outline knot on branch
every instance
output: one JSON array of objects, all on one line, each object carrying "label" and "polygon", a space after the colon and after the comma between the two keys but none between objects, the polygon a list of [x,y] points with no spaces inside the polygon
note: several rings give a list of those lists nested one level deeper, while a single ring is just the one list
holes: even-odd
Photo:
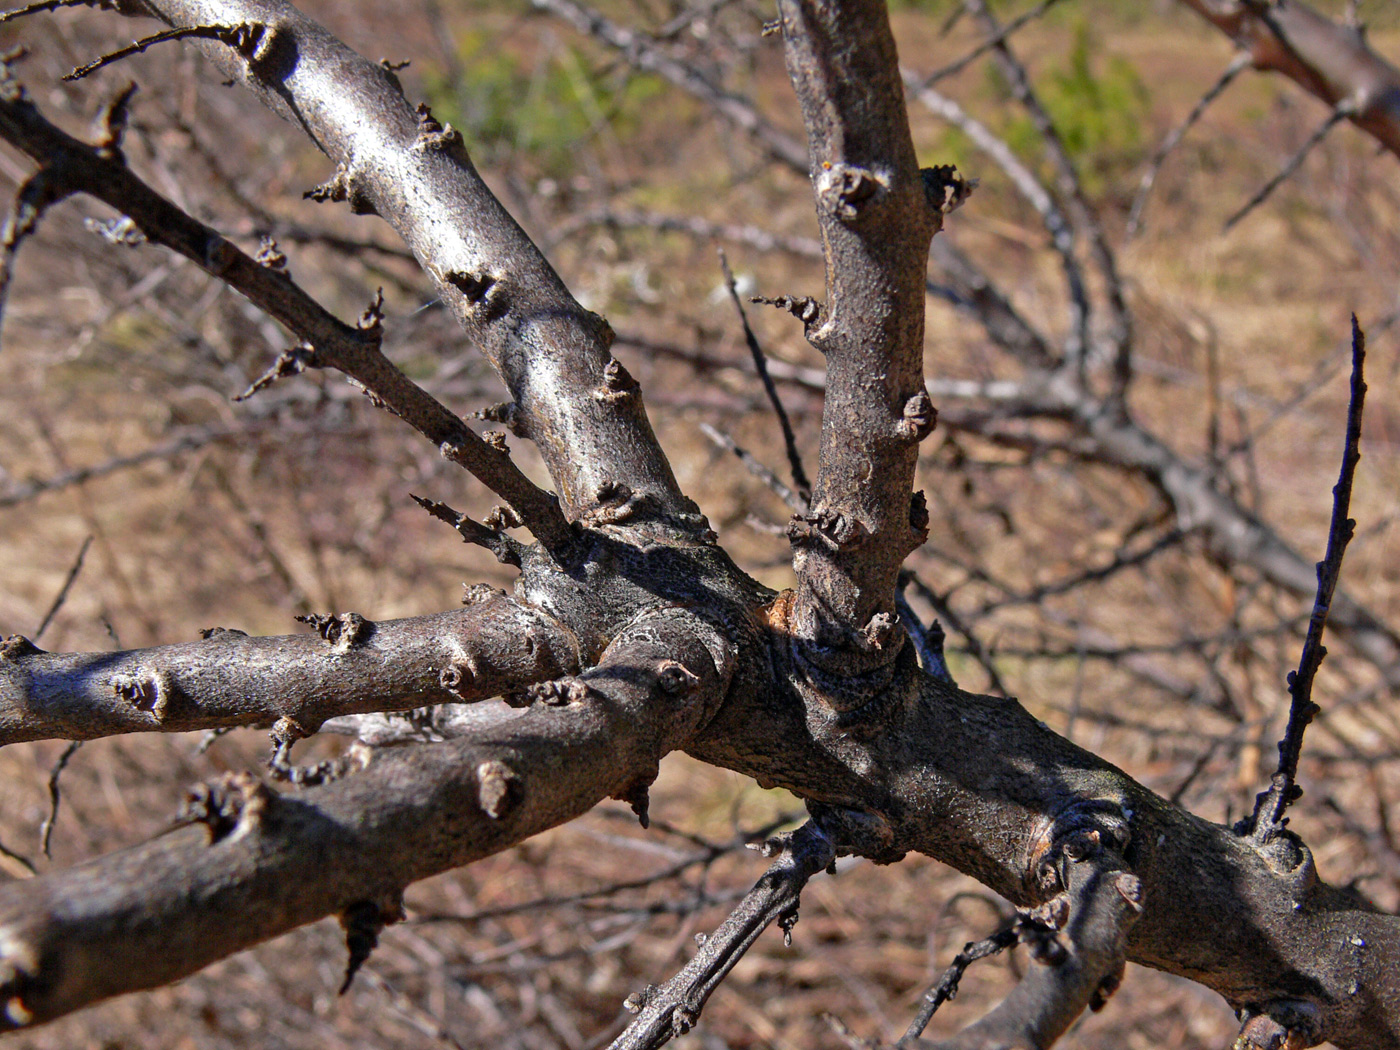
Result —
[{"label": "knot on branch", "polygon": [[895,846],[896,835],[894,827],[885,815],[872,809],[854,809],[809,801],[806,805],[814,823],[834,847],[834,856],[855,855],[864,857],[877,864],[889,864],[901,862],[908,852]]},{"label": "knot on branch", "polygon": [[475,584],[463,584],[463,593],[461,601],[463,605],[467,606],[479,604],[506,596],[506,592],[502,589],[482,583]]},{"label": "knot on branch", "polygon": [[83,224],[85,229],[99,237],[108,244],[115,247],[137,247],[148,242],[148,238],[137,222],[128,216],[122,216],[109,220],[100,220],[92,218],[85,218]]},{"label": "knot on branch", "polygon": [[357,645],[366,642],[373,632],[374,624],[358,613],[349,612],[328,616],[314,614],[297,616],[295,620],[308,624],[338,653],[345,653]]},{"label": "knot on branch", "polygon": [[441,283],[449,285],[462,293],[479,320],[488,322],[495,320],[504,315],[508,308],[508,300],[498,276],[483,272],[478,274],[460,270],[444,271],[431,271],[431,275]]},{"label": "knot on branch", "polygon": [[461,700],[466,699],[470,693],[481,668],[470,654],[464,654],[444,667],[439,674],[439,684],[447,692]]},{"label": "knot on branch", "polygon": [[17,662],[25,657],[40,654],[44,652],[29,639],[22,635],[16,634],[7,637],[0,641],[0,660]]},{"label": "knot on branch", "polygon": [[[523,520],[513,508],[503,505],[495,505],[484,519],[484,523],[488,528],[498,532],[507,529],[519,527],[523,524]],[[498,434],[502,432],[490,432]]]},{"label": "knot on branch", "polygon": [[491,819],[498,820],[518,805],[523,796],[523,784],[518,774],[503,761],[493,759],[481,762],[477,768],[478,802],[483,812]]},{"label": "knot on branch", "polygon": [[525,439],[530,436],[521,411],[517,403],[510,401],[489,406],[473,414],[473,418],[489,422],[501,424],[512,434]]},{"label": "knot on branch", "polygon": [[239,629],[216,626],[202,629],[198,632],[202,640],[224,641],[231,641],[237,638],[249,637],[249,633]]},{"label": "knot on branch", "polygon": [[416,138],[412,148],[417,151],[445,151],[455,146],[463,145],[462,135],[449,124],[443,125],[434,118],[427,103],[419,103],[416,110],[418,121],[418,129]]},{"label": "knot on branch", "polygon": [[287,270],[288,258],[278,245],[276,239],[270,236],[264,236],[261,240],[259,249],[253,258],[258,264],[270,270],[285,275]]},{"label": "knot on branch", "polygon": [[940,216],[948,214],[960,207],[970,196],[978,184],[978,180],[965,178],[953,165],[941,165],[929,168],[921,169],[920,173],[926,198],[930,207]]},{"label": "knot on branch", "polygon": [[821,546],[832,551],[850,551],[862,546],[869,537],[869,532],[863,523],[836,510],[825,508],[812,513],[792,515],[787,528],[787,535],[793,546]]},{"label": "knot on branch", "polygon": [[346,908],[339,916],[342,927],[345,931],[348,954],[346,973],[338,994],[344,995],[350,987],[355,974],[377,946],[379,936],[385,927],[406,918],[401,892],[395,892],[377,900],[360,901]]},{"label": "knot on branch", "polygon": [[937,412],[926,390],[920,390],[905,402],[900,419],[896,425],[896,431],[901,438],[917,444],[923,440],[934,430],[937,419]]},{"label": "knot on branch", "polygon": [[1299,1000],[1278,1000],[1264,1005],[1252,1004],[1241,1011],[1243,1022],[1240,1032],[1231,1050],[1303,1050],[1316,1045],[1322,1038],[1321,1012],[1314,1004]]},{"label": "knot on branch", "polygon": [[596,503],[583,511],[580,516],[580,523],[589,526],[620,524],[633,518],[645,507],[649,500],[645,493],[635,493],[627,484],[611,479],[606,479],[599,483],[594,492]]},{"label": "knot on branch", "polygon": [[655,781],[659,772],[659,768],[654,768],[636,778],[620,791],[610,797],[628,804],[637,818],[641,826],[644,830],[649,827],[649,788]]},{"label": "knot on branch", "polygon": [[173,682],[168,672],[147,668],[138,668],[133,674],[120,673],[113,676],[110,681],[111,691],[137,709],[150,712],[158,721],[164,720],[174,692]]},{"label": "knot on branch", "polygon": [[[1118,801],[1106,799],[1086,799],[1073,803],[1054,818],[1032,842],[1029,870],[1035,883],[1043,894],[1055,894],[1067,887],[1066,869],[1070,865],[1093,859],[1106,850],[1122,855],[1131,840],[1129,814]],[[1135,901],[1125,893],[1125,898],[1141,910],[1140,883],[1136,892],[1140,898]],[[1129,875],[1135,884],[1136,877]]]},{"label": "knot on branch", "polygon": [[210,845],[245,833],[267,818],[269,812],[281,798],[250,772],[228,773],[217,781],[202,783],[191,788],[177,817],[177,824],[202,824],[208,829]]},{"label": "knot on branch", "polygon": [[508,456],[510,451],[505,432],[499,430],[483,431],[482,440],[495,451]]},{"label": "knot on branch", "polygon": [[823,162],[814,182],[816,200],[819,208],[843,222],[851,223],[868,214],[889,195],[890,174],[839,161],[835,162]]},{"label": "knot on branch", "polygon": [[344,202],[349,205],[352,213],[360,215],[377,213],[374,205],[367,193],[361,186],[348,165],[342,162],[335,170],[331,179],[305,192],[302,198],[320,202]]},{"label": "knot on branch", "polygon": [[603,374],[604,384],[603,388],[595,391],[595,397],[602,401],[617,401],[632,395],[640,389],[640,384],[616,358],[609,358]]},{"label": "knot on branch", "polygon": [[[818,300],[803,296],[782,295],[777,297],[769,297],[755,296],[750,298],[751,302],[761,305],[768,305],[788,312],[804,323],[804,334],[810,335],[811,331],[822,323],[824,308]],[[820,345],[815,348],[821,350]]]},{"label": "knot on branch", "polygon": [[279,380],[300,375],[308,368],[321,367],[315,349],[309,345],[303,344],[282,352],[268,369],[255,379],[247,389],[233,398],[236,403],[246,400]]},{"label": "knot on branch", "polygon": [[570,704],[582,703],[589,695],[589,687],[583,679],[571,676],[554,680],[532,684],[524,693],[526,704],[537,702],[553,707],[561,707]]}]

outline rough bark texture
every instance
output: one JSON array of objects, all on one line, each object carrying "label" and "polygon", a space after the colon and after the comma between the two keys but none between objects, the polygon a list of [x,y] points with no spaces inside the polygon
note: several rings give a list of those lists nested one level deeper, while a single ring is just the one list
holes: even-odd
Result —
[{"label": "rough bark texture", "polygon": [[[609,357],[607,325],[582,309],[477,177],[457,135],[411,108],[388,70],[363,60],[284,3],[147,0],[146,9],[175,26],[228,26],[233,42],[201,45],[337,161],[325,195],[380,214],[403,234],[465,328],[507,380],[521,427],[540,446],[569,519],[567,553],[520,545],[515,598],[491,596],[460,613],[378,624],[342,616],[319,623],[320,636],[260,640],[223,634],[200,643],[105,656],[44,654],[13,638],[0,655],[0,741],[293,719],[308,731],[327,717],[503,694],[523,712],[495,708],[450,742],[363,753],[340,780],[285,797],[244,776],[194,791],[181,826],[143,845],[58,873],[0,887],[0,1028],[33,1025],[109,996],[172,981],[234,951],[331,913],[370,933],[395,919],[406,884],[498,851],[616,795],[645,815],[646,790],[663,755],[678,749],[807,799],[817,832],[837,850],[891,863],[916,850],[958,867],[1020,906],[1065,900],[1067,962],[1032,974],[985,1024],[949,1046],[1048,1045],[1093,998],[1107,993],[1123,957],[1195,979],[1297,1042],[1383,1050],[1400,1047],[1400,922],[1319,881],[1308,848],[1286,833],[1263,847],[1163,800],[1105,761],[1056,735],[1014,701],[970,694],[922,671],[893,614],[898,567],[928,526],[912,484],[917,445],[934,421],[920,366],[928,241],[967,188],[949,169],[917,170],[888,19],[877,0],[782,0],[780,26],[806,125],[827,276],[826,303],[787,300],[830,361],[821,451],[811,513],[793,521],[799,589],[774,596],[734,566],[677,486],[645,417],[635,382]],[[1085,409],[1082,428],[1126,457],[1151,462],[1155,446],[1123,417]],[[1164,461],[1158,473],[1181,509],[1210,496]],[[1269,544],[1243,527],[1221,542]],[[1027,356],[1045,353],[1028,329]]]}]

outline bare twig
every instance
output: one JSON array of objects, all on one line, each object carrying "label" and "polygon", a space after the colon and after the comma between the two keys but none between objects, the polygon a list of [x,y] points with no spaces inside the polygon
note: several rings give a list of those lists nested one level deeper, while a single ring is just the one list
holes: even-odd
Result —
[{"label": "bare twig", "polygon": [[72,586],[83,567],[86,555],[95,537],[90,534],[85,538],[75,559],[63,583],[35,632],[34,639],[37,643],[65,602]]},{"label": "bare twig", "polygon": [[990,957],[1016,945],[1020,939],[1018,925],[1014,924],[980,941],[968,942],[953,960],[938,981],[922,999],[919,1010],[903,1036],[895,1045],[901,1047],[917,1040],[941,1005],[956,996],[961,978],[968,967],[974,962]]},{"label": "bare twig", "polygon": [[1351,491],[1360,454],[1361,421],[1366,389],[1364,378],[1365,337],[1354,315],[1352,319],[1352,369],[1343,458],[1339,478],[1333,490],[1333,506],[1325,558],[1317,565],[1317,592],[1299,665],[1288,677],[1290,708],[1285,734],[1279,745],[1279,762],[1268,789],[1257,797],[1253,814],[1240,829],[1262,847],[1277,836],[1284,826],[1284,812],[1303,792],[1295,785],[1304,732],[1320,709],[1311,699],[1314,678],[1327,652],[1322,640],[1345,552],[1355,529],[1355,521],[1348,516]]},{"label": "bare twig", "polygon": [[731,438],[707,423],[701,422],[698,427],[713,443],[735,455],[750,473],[757,478],[796,513],[805,513],[809,506],[808,500],[783,483],[775,474]]},{"label": "bare twig", "polygon": [[728,293],[737,310],[747,344],[757,372],[779,423],[793,480],[798,495],[805,501],[811,501],[811,484],[804,468],[791,423],[768,370],[766,356],[749,322],[737,289],[734,277],[724,250],[720,249],[719,256]]},{"label": "bare twig", "polygon": [[972,50],[961,58],[935,71],[924,78],[922,86],[929,87],[946,78],[955,75],[993,48],[999,45],[1020,29],[1044,15],[1059,0],[1043,0],[1039,4],[1009,21],[989,35]]},{"label": "bare twig", "polygon": [[1226,220],[1222,229],[1228,232],[1264,201],[1284,182],[1296,172],[1310,153],[1337,125],[1355,112],[1355,104],[1349,100],[1343,100],[1287,161],[1282,165],[1277,173],[1269,180],[1243,205]]},{"label": "bare twig", "polygon": [[835,861],[834,845],[814,822],[808,822],[796,831],[773,838],[763,845],[763,855],[778,858],[718,929],[704,941],[693,959],[676,975],[660,987],[652,986],[627,1000],[628,1008],[639,1015],[611,1045],[610,1050],[653,1050],[693,1028],[708,998],[761,934],[776,919],[788,942],[797,919],[800,894],[809,879]]},{"label": "bare twig", "polygon": [[216,40],[231,43],[241,27],[210,25],[201,25],[169,29],[135,41],[129,45],[101,57],[83,66],[76,68],[62,78],[66,81],[75,81],[86,77],[110,64],[143,52],[157,44],[170,41],[194,38]]},{"label": "bare twig", "polygon": [[1241,53],[1235,56],[1218,79],[1195,104],[1184,120],[1167,135],[1154,153],[1142,177],[1131,207],[1125,230],[1125,239],[1132,239],[1142,230],[1142,214],[1162,167],[1170,154],[1210,106],[1243,71],[1252,65],[1249,55]]},{"label": "bare twig", "polygon": [[71,759],[83,745],[84,741],[75,739],[67,745],[51,769],[47,784],[50,806],[48,814],[43,821],[40,828],[40,844],[43,855],[47,858],[51,858],[50,848],[52,835],[57,822],[61,800],[60,785],[61,775]]},{"label": "bare twig", "polygon": [[[314,348],[301,359],[302,366],[333,367],[356,379],[376,398],[438,445],[445,457],[467,468],[508,502],[549,550],[564,559],[573,548],[575,537],[555,498],[536,487],[504,452],[487,444],[458,417],[397,369],[381,352],[382,316],[378,303],[371,304],[357,328],[344,324],[315,302],[280,268],[262,264],[158,194],[129,171],[118,153],[88,146],[49,123],[26,97],[13,95],[0,99],[0,134],[45,165],[61,164],[72,187],[110,203],[135,221],[149,239],[183,255],[242,293]],[[297,370],[280,359],[268,370],[272,378]]]}]

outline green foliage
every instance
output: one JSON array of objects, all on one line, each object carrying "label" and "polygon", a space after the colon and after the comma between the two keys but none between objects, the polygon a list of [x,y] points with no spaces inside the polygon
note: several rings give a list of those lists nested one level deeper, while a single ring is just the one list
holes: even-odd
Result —
[{"label": "green foliage", "polygon": [[[1082,176],[1087,193],[1098,196],[1141,159],[1148,143],[1142,131],[1147,125],[1151,96],[1135,69],[1121,56],[1106,54],[1085,18],[1075,24],[1073,43],[1062,62],[1036,78],[1035,90]],[[1001,130],[1010,145],[1024,158],[1035,163],[1042,157],[1042,141],[1029,115],[1016,115]],[[994,65],[988,65],[995,92],[1004,97],[1010,89]]]},{"label": "green foliage", "polygon": [[559,46],[528,56],[500,47],[484,34],[472,33],[459,43],[463,81],[454,87],[440,75],[430,75],[425,86],[433,112],[461,129],[473,153],[488,161],[507,156],[516,161],[529,160],[544,174],[560,175],[578,168],[578,149],[606,130],[621,138],[635,130],[645,112],[647,103],[664,90],[659,79],[646,74],[608,75],[597,72],[578,48]]}]

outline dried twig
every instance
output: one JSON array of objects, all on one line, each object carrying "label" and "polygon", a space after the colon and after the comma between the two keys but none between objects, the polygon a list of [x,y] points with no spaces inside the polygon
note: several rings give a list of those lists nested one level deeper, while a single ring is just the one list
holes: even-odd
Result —
[{"label": "dried twig", "polygon": [[69,743],[56,761],[50,772],[47,784],[50,803],[49,812],[40,826],[40,844],[43,855],[47,858],[51,858],[50,846],[52,834],[56,825],[61,801],[60,778],[69,761],[83,745],[84,741],[78,740]]},{"label": "dried twig", "polygon": [[1241,53],[1232,60],[1220,77],[1197,102],[1185,119],[1166,136],[1150,160],[1132,203],[1125,231],[1125,239],[1133,239],[1142,229],[1142,214],[1160,171],[1169,155],[1179,144],[1187,133],[1204,114],[1207,108],[1219,97],[1241,72],[1250,67],[1252,63],[1249,55]]},{"label": "dried twig", "polygon": [[836,855],[832,843],[813,821],[795,831],[769,840],[763,847],[764,855],[778,858],[715,933],[706,938],[694,958],[676,975],[660,987],[652,986],[627,1000],[628,1008],[639,1015],[611,1045],[610,1050],[652,1050],[693,1028],[709,996],[762,933],[776,919],[790,943],[792,929],[797,920],[800,894],[808,879],[833,863]]},{"label": "dried twig", "polygon": [[1317,565],[1317,592],[1299,665],[1288,677],[1290,708],[1285,734],[1279,745],[1279,762],[1268,789],[1257,797],[1253,813],[1238,829],[1262,847],[1283,831],[1285,809],[1303,793],[1295,784],[1304,732],[1320,709],[1311,699],[1313,680],[1327,652],[1322,640],[1345,552],[1355,529],[1355,521],[1348,516],[1351,491],[1360,454],[1361,421],[1366,389],[1364,378],[1365,337],[1354,315],[1352,319],[1352,373],[1343,458],[1338,482],[1333,490],[1333,506],[1325,558]]},{"label": "dried twig", "polygon": [[1295,173],[1307,157],[1339,123],[1348,118],[1356,112],[1355,102],[1345,98],[1288,160],[1284,163],[1276,174],[1267,182],[1242,206],[1225,221],[1223,230],[1228,232],[1268,198],[1279,186]]},{"label": "dried twig", "polygon": [[791,423],[768,370],[766,356],[748,320],[725,252],[720,248],[719,256],[728,293],[737,311],[756,371],[762,383],[779,423],[792,476],[797,492],[804,501],[811,501],[811,484],[802,462]]}]

